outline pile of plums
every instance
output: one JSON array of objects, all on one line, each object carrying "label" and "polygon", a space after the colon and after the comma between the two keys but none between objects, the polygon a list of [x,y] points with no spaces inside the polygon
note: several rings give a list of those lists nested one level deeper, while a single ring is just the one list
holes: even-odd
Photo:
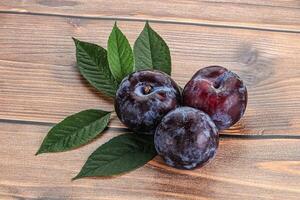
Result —
[{"label": "pile of plums", "polygon": [[161,155],[167,164],[174,167],[184,169],[192,169],[196,167],[202,166],[214,157],[219,143],[219,130],[228,128],[237,122],[243,115],[245,111],[247,103],[247,90],[239,76],[223,67],[217,66],[211,66],[199,70],[186,85],[182,92],[179,87],[171,77],[162,72],[154,70],[144,70],[135,72],[123,79],[116,94],[115,106],[115,110],[122,123],[132,130],[138,133],[154,134],[154,139],[155,147],[159,155]]}]

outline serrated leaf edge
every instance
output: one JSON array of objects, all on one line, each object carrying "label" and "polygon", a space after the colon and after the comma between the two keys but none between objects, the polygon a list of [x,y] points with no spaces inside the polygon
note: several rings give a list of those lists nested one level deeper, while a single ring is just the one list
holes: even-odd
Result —
[{"label": "serrated leaf edge", "polygon": [[[42,151],[43,145],[44,145],[47,138],[50,133],[58,124],[62,123],[69,118],[79,113],[81,112],[79,112],[72,115],[68,116],[65,118],[60,122],[51,128],[48,132],[48,133],[43,140],[43,141],[39,149],[35,154],[35,156],[45,153],[55,153],[68,151],[79,147],[85,144],[83,144],[79,146],[75,146],[69,149],[67,149],[60,151],[47,151],[47,149],[43,150]],[[101,118],[107,117],[105,116],[109,115],[109,117],[107,119],[107,125],[109,122],[111,113],[113,112],[109,111],[104,111],[108,113],[106,114]],[[82,112],[92,110],[94,109],[89,109],[87,110],[80,111]],[[103,132],[103,131],[106,127],[100,132],[99,132],[97,136]],[[92,138],[88,140],[87,143],[91,141],[92,141],[93,138]],[[91,123],[91,124],[96,122],[96,121],[100,119],[96,119],[96,120]],[[90,125],[90,124],[88,125],[83,127],[82,129],[83,129]],[[72,136],[67,136],[70,137]]]}]

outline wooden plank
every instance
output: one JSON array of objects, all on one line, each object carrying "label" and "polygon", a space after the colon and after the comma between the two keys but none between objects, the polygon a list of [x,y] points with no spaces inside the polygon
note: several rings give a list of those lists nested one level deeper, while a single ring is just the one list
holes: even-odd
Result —
[{"label": "wooden plank", "polygon": [[143,0],[136,0],[132,1],[118,0],[107,1],[103,0],[47,0],[21,1],[15,0],[2,0],[0,3],[0,11],[4,12],[21,13],[47,14],[69,16],[77,16],[93,18],[97,18],[141,20],[147,20],[207,25],[246,27],[264,29],[300,32],[300,5],[298,0],[273,0],[269,1],[265,0],[247,0],[243,1],[235,0],[223,0],[219,1],[215,0],[196,0],[182,1],[166,0],[162,1],[158,0],[151,1]]},{"label": "wooden plank", "polygon": [[[85,40],[99,43],[104,46],[114,22],[109,20],[98,20],[66,18],[61,17],[0,14],[0,83],[0,119],[21,120],[56,123],[69,114],[93,107],[108,110],[112,109],[112,101],[104,98],[86,83],[80,76],[75,67],[75,53],[72,36]],[[171,48],[174,78],[182,87],[199,68],[214,64],[222,65],[238,73],[246,83],[249,89],[249,104],[245,116],[241,122],[231,129],[225,132],[231,134],[281,134],[300,135],[300,88],[300,66],[300,38],[298,34],[261,31],[218,28],[152,23],[153,27],[165,38]],[[143,26],[141,22],[122,22],[118,24],[126,34],[132,44]],[[122,127],[118,120],[112,121],[111,127]]]},{"label": "wooden plank", "polygon": [[216,199],[269,199],[298,199],[300,194],[300,157],[299,140],[289,139],[246,140],[242,139],[221,139],[219,151],[215,159],[203,168],[191,171],[178,170],[165,166],[159,157],[142,168],[130,173],[113,178],[81,179],[75,182],[70,180],[80,169],[89,155],[101,144],[122,132],[110,130],[91,144],[75,150],[63,153],[47,154],[36,156],[34,154],[38,148],[49,127],[23,124],[0,123],[0,199],[128,199],[132,200],[139,199]]}]

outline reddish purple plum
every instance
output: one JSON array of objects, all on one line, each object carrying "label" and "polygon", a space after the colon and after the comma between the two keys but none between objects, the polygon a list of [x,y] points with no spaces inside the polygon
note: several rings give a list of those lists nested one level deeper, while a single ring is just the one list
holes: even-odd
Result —
[{"label": "reddish purple plum", "polygon": [[178,85],[175,82],[170,76],[162,72],[154,70],[142,70],[133,73],[123,79],[116,93],[115,104],[115,110],[121,122],[130,129],[136,132],[153,134],[157,125],[168,112],[180,106],[182,98]]},{"label": "reddish purple plum", "polygon": [[247,91],[246,87],[243,82],[238,75],[230,71],[223,67],[219,66],[211,66],[204,68],[195,73],[191,80],[185,85],[183,92],[183,105],[193,107],[201,110],[207,113],[212,119],[220,130],[228,128],[237,122],[243,115],[245,111],[247,103]]},{"label": "reddish purple plum", "polygon": [[179,107],[166,115],[158,126],[155,133],[154,138],[155,147],[159,155],[162,156],[167,164],[173,167],[181,169],[191,169],[202,166],[215,156],[219,141],[219,137],[218,130],[211,118],[205,113],[199,110],[189,107]]}]

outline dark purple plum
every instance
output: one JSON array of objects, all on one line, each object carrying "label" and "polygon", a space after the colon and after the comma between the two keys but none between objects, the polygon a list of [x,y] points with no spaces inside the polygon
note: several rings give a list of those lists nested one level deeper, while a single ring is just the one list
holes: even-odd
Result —
[{"label": "dark purple plum", "polygon": [[116,93],[115,106],[115,110],[121,122],[130,129],[136,132],[153,134],[158,123],[159,123],[163,116],[180,105],[182,100],[178,85],[172,80],[170,76],[162,72],[153,70],[142,70],[133,73],[123,79]]},{"label": "dark purple plum", "polygon": [[162,156],[167,164],[173,167],[181,169],[191,169],[202,166],[210,160],[215,154],[218,147],[219,139],[218,130],[211,118],[205,113],[199,110],[189,107],[179,107],[166,115],[158,126],[155,133],[154,138],[155,147],[159,155]]},{"label": "dark purple plum", "polygon": [[204,111],[209,115],[215,123],[220,130],[228,128],[237,122],[243,115],[245,111],[247,103],[247,91],[246,87],[241,80],[238,75],[230,71],[223,67],[219,66],[211,66],[199,70],[186,85],[183,91],[183,105],[193,107]]}]

